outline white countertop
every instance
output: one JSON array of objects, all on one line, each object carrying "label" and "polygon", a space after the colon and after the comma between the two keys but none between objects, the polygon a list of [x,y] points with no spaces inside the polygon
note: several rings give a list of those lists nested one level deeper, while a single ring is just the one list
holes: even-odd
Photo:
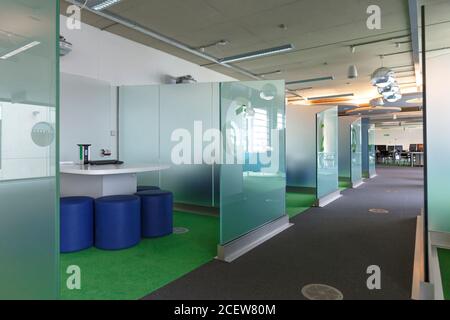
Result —
[{"label": "white countertop", "polygon": [[106,175],[129,174],[147,172],[158,171],[168,169],[171,167],[168,165],[154,164],[130,165],[132,164],[112,165],[80,165],[74,164],[70,165],[62,164],[60,167],[60,172],[65,174],[86,175]]}]

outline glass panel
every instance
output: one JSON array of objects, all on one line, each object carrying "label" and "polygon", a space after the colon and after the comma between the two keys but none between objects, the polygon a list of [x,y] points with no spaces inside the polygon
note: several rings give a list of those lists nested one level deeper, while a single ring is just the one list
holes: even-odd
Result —
[{"label": "glass panel", "polygon": [[260,82],[233,82],[221,84],[221,124],[222,134],[225,135],[222,155],[224,164],[221,166],[220,179],[221,234],[220,239],[221,244],[225,244],[259,227],[280,217],[285,214],[285,197],[286,179],[285,158],[285,108],[284,81]]},{"label": "glass panel", "polygon": [[323,197],[338,190],[338,116],[337,107],[333,107],[333,108],[323,111],[317,114],[316,134],[317,140],[317,198]]},{"label": "glass panel", "polygon": [[365,178],[369,178],[369,132],[370,126],[369,119],[367,118],[363,118],[361,122],[362,146],[361,144],[362,156],[362,176]]},{"label": "glass panel", "polygon": [[376,174],[376,143],[375,139],[376,135],[375,126],[373,123],[369,128],[368,135],[369,144],[368,148],[369,156],[369,177],[374,177]]},{"label": "glass panel", "polygon": [[316,136],[313,134],[316,130],[316,120],[317,108],[309,106],[296,106],[292,105],[287,107],[286,118],[287,125],[286,132],[286,152],[287,174],[287,184],[289,187],[302,188],[301,192],[308,192],[304,188],[312,189],[312,194],[316,193],[316,169],[317,157]]},{"label": "glass panel", "polygon": [[38,6],[35,0],[2,0],[0,14],[0,121],[0,259],[0,299],[56,299],[58,295],[59,267],[58,212],[57,197],[58,183],[56,166],[58,157],[58,94],[59,52],[57,52],[59,17],[58,1],[40,0]]},{"label": "glass panel", "polygon": [[[427,129],[427,189],[427,200],[429,223],[429,230],[450,233],[450,201],[449,197],[450,181],[450,166],[448,162],[450,158],[450,150],[449,146],[450,128],[449,122],[450,116],[450,103],[449,94],[450,72],[450,25],[448,21],[450,14],[450,1],[429,1],[425,8],[426,30],[426,66],[427,70],[426,89],[427,102],[426,107]],[[417,154],[416,160],[422,155]]]},{"label": "glass panel", "polygon": [[[120,134],[119,149],[120,147],[120,159],[126,163],[133,164],[159,163],[159,86],[126,86],[120,88],[119,96],[120,106],[119,120]],[[151,172],[147,173],[138,174],[138,185],[144,186],[159,186],[159,172]]]},{"label": "glass panel", "polygon": [[205,136],[209,129],[219,127],[218,117],[214,115],[219,109],[218,84],[207,84],[190,84],[164,85],[160,87],[160,155],[161,163],[167,163],[172,165],[171,169],[161,171],[161,184],[162,188],[170,190],[174,193],[175,201],[180,203],[203,206],[214,206],[213,187],[213,167],[203,155],[203,151],[210,145]]},{"label": "glass panel", "polygon": [[350,145],[350,129],[351,123],[357,118],[353,117],[339,117],[339,126],[338,130],[339,138],[339,148],[338,159],[339,175],[339,179],[343,182],[350,183],[351,173],[351,161],[350,154],[351,156]]},{"label": "glass panel", "polygon": [[361,131],[361,119],[359,119],[351,124],[351,179],[352,183],[359,183],[362,179],[362,155],[361,146],[362,146],[361,142],[362,138]]}]

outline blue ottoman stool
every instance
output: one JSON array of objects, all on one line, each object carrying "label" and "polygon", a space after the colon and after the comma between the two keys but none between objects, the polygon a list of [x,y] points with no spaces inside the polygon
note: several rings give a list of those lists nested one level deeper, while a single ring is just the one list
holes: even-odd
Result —
[{"label": "blue ottoman stool", "polygon": [[148,238],[159,237],[172,234],[173,230],[173,195],[171,192],[162,190],[151,190],[149,191],[144,191],[136,193],[141,199],[141,211],[142,237]]},{"label": "blue ottoman stool", "polygon": [[92,247],[94,243],[94,200],[89,197],[65,197],[60,199],[60,252],[65,253],[78,251]]},{"label": "blue ottoman stool", "polygon": [[132,195],[120,195],[114,196],[101,197],[95,200],[95,246],[100,249],[109,250],[117,250],[131,247],[139,243],[141,235],[140,199],[140,198]]},{"label": "blue ottoman stool", "polygon": [[137,192],[145,191],[156,190],[160,190],[160,188],[156,186],[138,186],[137,188]]}]

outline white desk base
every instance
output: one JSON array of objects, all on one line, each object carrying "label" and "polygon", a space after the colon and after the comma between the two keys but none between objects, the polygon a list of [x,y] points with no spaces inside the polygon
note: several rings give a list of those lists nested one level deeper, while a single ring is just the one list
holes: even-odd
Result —
[{"label": "white desk base", "polygon": [[105,175],[82,175],[61,173],[60,177],[61,195],[62,197],[75,196],[87,196],[97,198],[104,196],[117,195],[132,195],[137,192],[137,177],[136,173]]}]

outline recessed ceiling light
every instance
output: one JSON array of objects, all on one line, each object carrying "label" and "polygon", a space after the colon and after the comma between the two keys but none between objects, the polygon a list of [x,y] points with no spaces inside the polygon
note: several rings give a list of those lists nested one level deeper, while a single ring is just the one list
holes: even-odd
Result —
[{"label": "recessed ceiling light", "polygon": [[24,46],[10,52],[0,57],[0,59],[1,59],[5,60],[18,54],[25,51],[30,49],[40,44],[40,42],[38,41],[34,41]]},{"label": "recessed ceiling light", "polygon": [[245,60],[258,58],[271,55],[278,54],[284,52],[290,51],[294,48],[292,44],[287,44],[289,45],[284,45],[282,46],[265,49],[260,50],[246,53],[228,57],[218,60],[222,63],[228,63],[241,61]]},{"label": "recessed ceiling light", "polygon": [[93,10],[100,11],[106,8],[116,4],[122,0],[106,0],[97,4],[92,7]]}]

